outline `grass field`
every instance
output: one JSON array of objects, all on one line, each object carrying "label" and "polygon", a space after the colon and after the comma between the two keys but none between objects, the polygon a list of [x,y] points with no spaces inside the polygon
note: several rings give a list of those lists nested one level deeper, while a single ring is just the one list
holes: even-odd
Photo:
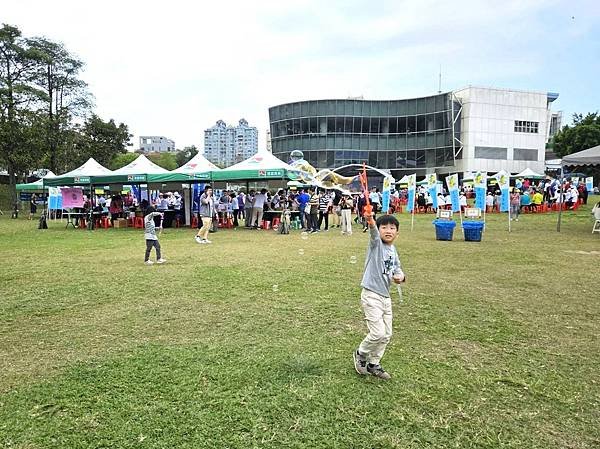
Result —
[{"label": "grass field", "polygon": [[600,448],[600,293],[600,235],[592,235],[589,207],[565,214],[561,234],[556,233],[556,215],[523,215],[509,235],[505,216],[490,215],[482,243],[465,242],[457,230],[452,242],[435,242],[431,216],[417,216],[411,233],[409,215],[400,215],[401,229],[397,244],[408,279],[402,306],[394,295],[394,335],[381,364],[394,376],[388,383],[355,374],[350,354],[366,333],[358,300],[367,236],[359,232],[348,238],[332,231],[301,240],[298,230],[286,237],[267,231],[226,230],[212,235],[213,245],[195,245],[190,229],[167,230],[160,236],[167,265],[143,266],[144,241],[140,230],[124,229],[90,231],[67,229],[57,221],[44,231],[36,230],[37,222],[0,217],[0,448],[311,448]]}]

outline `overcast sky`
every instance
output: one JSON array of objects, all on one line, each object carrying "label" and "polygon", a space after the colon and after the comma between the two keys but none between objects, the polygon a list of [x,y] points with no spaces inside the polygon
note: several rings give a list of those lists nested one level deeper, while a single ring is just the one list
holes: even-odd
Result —
[{"label": "overcast sky", "polygon": [[569,116],[574,112],[592,112],[600,109],[600,5],[597,0],[545,1],[435,1],[275,0],[206,2],[194,1],[129,1],[5,0],[0,10],[0,22],[18,26],[26,37],[43,36],[62,43],[87,64],[82,75],[95,98],[96,112],[103,118],[126,123],[134,136],[132,149],[138,149],[138,135],[163,135],[175,140],[178,149],[193,144],[203,149],[203,131],[220,119],[235,124],[242,116],[259,129],[259,148],[264,146],[269,106],[300,100],[362,96],[366,99],[398,99],[435,94],[438,89],[438,74],[441,66],[443,91],[473,85],[557,92],[561,95],[552,108]]}]

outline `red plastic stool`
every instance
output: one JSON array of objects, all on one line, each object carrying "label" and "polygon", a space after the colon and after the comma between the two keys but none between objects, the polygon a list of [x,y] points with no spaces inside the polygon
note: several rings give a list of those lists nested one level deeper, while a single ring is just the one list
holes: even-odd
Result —
[{"label": "red plastic stool", "polygon": [[272,225],[275,229],[275,226],[278,226],[280,222],[280,218],[276,217],[274,217],[272,221]]},{"label": "red plastic stool", "polygon": [[144,228],[144,221],[143,217],[139,217],[137,215],[134,219],[134,228]]},{"label": "red plastic stool", "polygon": [[196,215],[195,214],[192,218],[191,225],[192,228],[197,228],[198,224],[198,220]]},{"label": "red plastic stool", "polygon": [[127,218],[127,226],[130,227],[134,227],[135,223],[135,217],[131,217],[131,216]]},{"label": "red plastic stool", "polygon": [[79,221],[79,227],[82,229],[86,229],[87,227],[87,223],[85,218],[83,217],[81,217]]},{"label": "red plastic stool", "polygon": [[262,224],[262,228],[265,229],[271,229],[271,223],[272,222],[263,220]]},{"label": "red plastic stool", "polygon": [[105,228],[103,229],[108,229],[110,226],[110,222],[108,217],[102,217],[101,222],[101,227]]}]

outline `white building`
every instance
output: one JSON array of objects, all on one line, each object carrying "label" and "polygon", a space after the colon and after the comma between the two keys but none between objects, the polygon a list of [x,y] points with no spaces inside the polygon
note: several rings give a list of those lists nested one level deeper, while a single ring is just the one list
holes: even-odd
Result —
[{"label": "white building", "polygon": [[227,126],[223,120],[218,120],[216,125],[204,131],[204,154],[207,159],[215,164],[225,167],[242,161],[257,153],[258,149],[258,133],[256,127],[251,127],[245,119],[240,119],[237,127]]},{"label": "white building", "polygon": [[140,149],[146,153],[157,152],[176,152],[174,141],[163,136],[140,136],[139,139]]},{"label": "white building", "polygon": [[543,174],[545,167],[545,149],[550,130],[550,125],[553,115],[550,109],[551,103],[558,98],[558,94],[542,92],[520,91],[511,89],[468,87],[453,92],[454,97],[462,104],[460,114],[460,129],[455,128],[458,139],[455,166],[439,170],[440,173],[485,171],[494,173],[503,169],[512,173],[517,173],[527,168]]}]

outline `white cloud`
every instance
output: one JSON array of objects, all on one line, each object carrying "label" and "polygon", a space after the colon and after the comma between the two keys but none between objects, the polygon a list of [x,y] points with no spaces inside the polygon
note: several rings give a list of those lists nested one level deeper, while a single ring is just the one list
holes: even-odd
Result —
[{"label": "white cloud", "polygon": [[27,0],[3,6],[3,21],[18,26],[27,36],[42,35],[62,42],[87,63],[83,76],[96,98],[98,115],[127,123],[134,134],[162,134],[175,140],[179,148],[192,143],[202,147],[203,130],[220,119],[235,123],[242,116],[258,128],[261,146],[268,124],[268,107],[290,101],[363,95],[367,98],[401,98],[436,93],[439,65],[443,72],[443,89],[454,89],[470,83],[542,90],[553,87],[547,67],[556,63],[556,51],[567,51],[587,40],[598,24],[598,10],[590,0],[573,6],[563,1],[449,2],[433,1],[318,1],[204,2],[182,1],[161,2],[123,1],[86,2],[61,0],[42,2]]}]

